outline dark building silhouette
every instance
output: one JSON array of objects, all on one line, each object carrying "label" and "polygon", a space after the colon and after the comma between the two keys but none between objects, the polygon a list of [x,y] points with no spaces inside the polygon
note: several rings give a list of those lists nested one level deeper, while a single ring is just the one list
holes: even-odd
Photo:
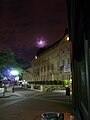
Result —
[{"label": "dark building silhouette", "polygon": [[90,4],[89,0],[66,0],[67,6],[68,25],[69,31],[69,36],[72,43],[72,69],[73,87],[73,107],[75,114],[75,120],[90,120]]}]

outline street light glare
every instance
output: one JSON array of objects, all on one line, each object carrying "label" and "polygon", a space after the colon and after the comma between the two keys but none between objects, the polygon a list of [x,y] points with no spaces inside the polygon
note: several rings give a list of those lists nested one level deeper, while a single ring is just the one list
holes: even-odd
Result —
[{"label": "street light glare", "polygon": [[67,37],[67,41],[69,41],[69,37]]},{"label": "street light glare", "polygon": [[11,70],[11,75],[18,75],[18,71],[13,70],[12,72]]}]

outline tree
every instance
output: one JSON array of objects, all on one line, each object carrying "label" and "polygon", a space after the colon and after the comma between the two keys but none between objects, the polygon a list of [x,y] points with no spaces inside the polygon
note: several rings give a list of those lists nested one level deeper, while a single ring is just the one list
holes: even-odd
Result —
[{"label": "tree", "polygon": [[[11,68],[11,67],[16,67],[17,65],[16,61],[15,61],[15,56],[14,53],[10,49],[3,49],[0,51],[0,79],[4,79],[4,77],[7,77],[7,74],[8,73],[7,70],[8,70],[8,68]],[[3,92],[3,97],[5,95],[6,87],[5,83],[4,83],[4,92]],[[2,86],[2,84],[1,85]],[[2,81],[2,80],[1,80]],[[5,82],[5,81],[4,82]]]},{"label": "tree", "polygon": [[30,66],[30,65],[31,64],[26,61],[22,59],[16,59],[17,64],[22,68],[27,68],[25,67]]},{"label": "tree", "polygon": [[5,49],[7,50],[2,50],[4,51],[0,52],[0,70],[1,72],[4,68],[8,68],[13,66],[14,67],[18,66],[17,65],[16,61],[15,60],[15,56],[13,52],[9,49]]}]

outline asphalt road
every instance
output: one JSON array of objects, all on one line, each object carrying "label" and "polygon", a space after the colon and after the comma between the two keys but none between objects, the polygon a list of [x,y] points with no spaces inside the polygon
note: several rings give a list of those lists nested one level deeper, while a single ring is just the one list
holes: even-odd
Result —
[{"label": "asphalt road", "polygon": [[57,93],[53,92],[43,93],[35,91],[31,91],[26,89],[16,88],[14,93],[6,97],[1,97],[0,100],[0,120],[40,120],[41,116],[42,113],[47,112],[72,112],[71,100],[69,103],[68,95],[67,97],[64,92]]}]

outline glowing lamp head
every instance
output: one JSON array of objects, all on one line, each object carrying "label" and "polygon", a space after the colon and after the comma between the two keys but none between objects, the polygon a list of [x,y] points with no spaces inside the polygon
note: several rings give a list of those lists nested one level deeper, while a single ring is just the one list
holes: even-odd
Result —
[{"label": "glowing lamp head", "polygon": [[67,37],[67,41],[69,41],[69,37]]},{"label": "glowing lamp head", "polygon": [[18,71],[14,70],[13,70],[10,72],[12,76],[13,74],[14,76],[19,74]]},{"label": "glowing lamp head", "polygon": [[37,59],[37,56],[35,54],[35,59]]}]

